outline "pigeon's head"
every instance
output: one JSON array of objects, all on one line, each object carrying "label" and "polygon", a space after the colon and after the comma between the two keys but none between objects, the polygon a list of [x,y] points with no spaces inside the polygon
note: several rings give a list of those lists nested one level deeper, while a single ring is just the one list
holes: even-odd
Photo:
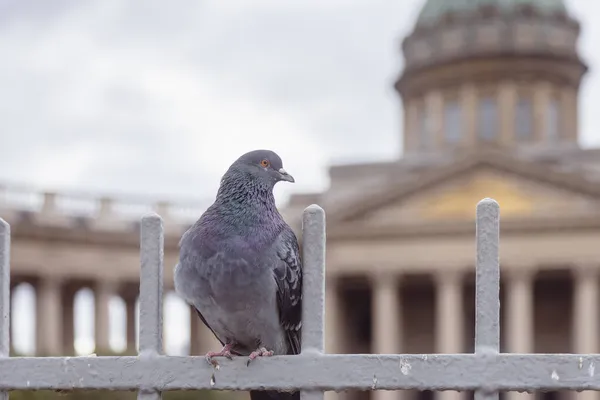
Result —
[{"label": "pigeon's head", "polygon": [[283,167],[282,159],[274,152],[269,150],[256,150],[247,153],[239,157],[232,165],[232,169],[242,173],[268,186],[272,187],[279,181],[295,182],[294,178]]}]

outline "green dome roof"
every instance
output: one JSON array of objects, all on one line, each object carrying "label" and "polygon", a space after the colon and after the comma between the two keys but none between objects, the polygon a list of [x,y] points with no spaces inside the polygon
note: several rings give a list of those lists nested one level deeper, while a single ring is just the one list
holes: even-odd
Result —
[{"label": "green dome roof", "polygon": [[566,8],[563,0],[426,0],[418,19],[417,24],[427,24],[434,23],[441,17],[448,12],[461,13],[468,13],[476,11],[479,8],[485,6],[495,6],[502,12],[509,12],[519,7],[525,6],[529,6],[533,8],[537,11],[544,14],[554,14],[560,12],[566,13]]}]

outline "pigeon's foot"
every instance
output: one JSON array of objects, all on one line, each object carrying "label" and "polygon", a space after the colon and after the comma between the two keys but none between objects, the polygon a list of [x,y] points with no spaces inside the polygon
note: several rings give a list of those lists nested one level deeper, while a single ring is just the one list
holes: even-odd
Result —
[{"label": "pigeon's foot", "polygon": [[273,356],[273,351],[268,351],[265,347],[261,347],[250,354],[247,361],[247,366],[249,365],[251,361],[252,361],[258,357],[263,356],[261,357],[266,357]]},{"label": "pigeon's foot", "polygon": [[221,351],[217,352],[208,352],[205,356],[206,359],[213,367],[218,368],[219,366],[218,362],[212,358],[215,357],[225,357],[231,360],[232,358],[231,349],[234,345],[231,343],[227,343],[222,349]]}]

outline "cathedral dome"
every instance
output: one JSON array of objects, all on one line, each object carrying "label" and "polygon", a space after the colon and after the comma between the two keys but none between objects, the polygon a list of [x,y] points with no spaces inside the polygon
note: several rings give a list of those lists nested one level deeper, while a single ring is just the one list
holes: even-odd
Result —
[{"label": "cathedral dome", "polygon": [[421,157],[425,154],[435,155],[450,150],[483,146],[499,146],[503,148],[551,148],[577,145],[578,130],[577,125],[578,93],[581,80],[588,69],[576,50],[581,27],[577,20],[570,16],[563,0],[426,0],[414,28],[402,42],[404,69],[394,85],[401,97],[404,110],[404,137],[403,152]]},{"label": "cathedral dome", "polygon": [[446,16],[450,14],[459,15],[465,15],[477,13],[487,10],[496,10],[500,13],[505,14],[528,10],[541,15],[566,15],[567,10],[563,0],[427,0],[422,8],[417,21],[417,25],[429,25],[437,23]]}]

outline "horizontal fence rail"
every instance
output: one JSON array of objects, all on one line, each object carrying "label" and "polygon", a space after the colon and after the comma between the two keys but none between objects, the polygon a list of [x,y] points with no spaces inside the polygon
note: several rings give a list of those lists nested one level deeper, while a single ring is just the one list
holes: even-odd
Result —
[{"label": "horizontal fence rail", "polygon": [[204,389],[223,390],[278,389],[284,390],[301,390],[303,400],[321,400],[326,390],[474,390],[477,400],[497,400],[499,391],[570,390],[600,390],[600,375],[595,374],[595,366],[600,364],[600,354],[504,354],[499,352],[500,335],[499,264],[499,206],[493,199],[483,199],[477,206],[476,231],[476,289],[475,352],[471,354],[380,355],[376,354],[324,354],[325,250],[325,212],[316,205],[309,206],[303,214],[303,251],[304,273],[302,351],[300,355],[263,358],[248,367],[245,359],[222,360],[218,369],[209,365],[203,357],[177,357],[162,355],[162,308],[164,232],[161,217],[155,214],[145,216],[141,223],[140,327],[139,356],[110,357],[9,357],[9,334],[10,226],[0,219],[0,400],[8,400],[8,391],[49,389],[62,390],[87,389],[138,390],[138,400],[159,400],[163,391]]},{"label": "horizontal fence rail", "polygon": [[275,356],[247,368],[245,360],[219,360],[220,368],[215,371],[202,356],[189,357],[161,356],[153,360],[140,357],[91,357],[5,358],[0,361],[0,390],[21,389],[100,389],[160,391],[199,389],[238,390],[264,389],[337,390],[393,390],[408,389],[431,390],[476,390],[481,388],[484,393],[495,391],[570,390],[600,390],[600,376],[593,373],[591,366],[600,365],[600,356],[584,356],[565,354],[516,354],[484,355],[469,354],[453,355],[386,355],[357,354],[353,355],[321,355]]}]

